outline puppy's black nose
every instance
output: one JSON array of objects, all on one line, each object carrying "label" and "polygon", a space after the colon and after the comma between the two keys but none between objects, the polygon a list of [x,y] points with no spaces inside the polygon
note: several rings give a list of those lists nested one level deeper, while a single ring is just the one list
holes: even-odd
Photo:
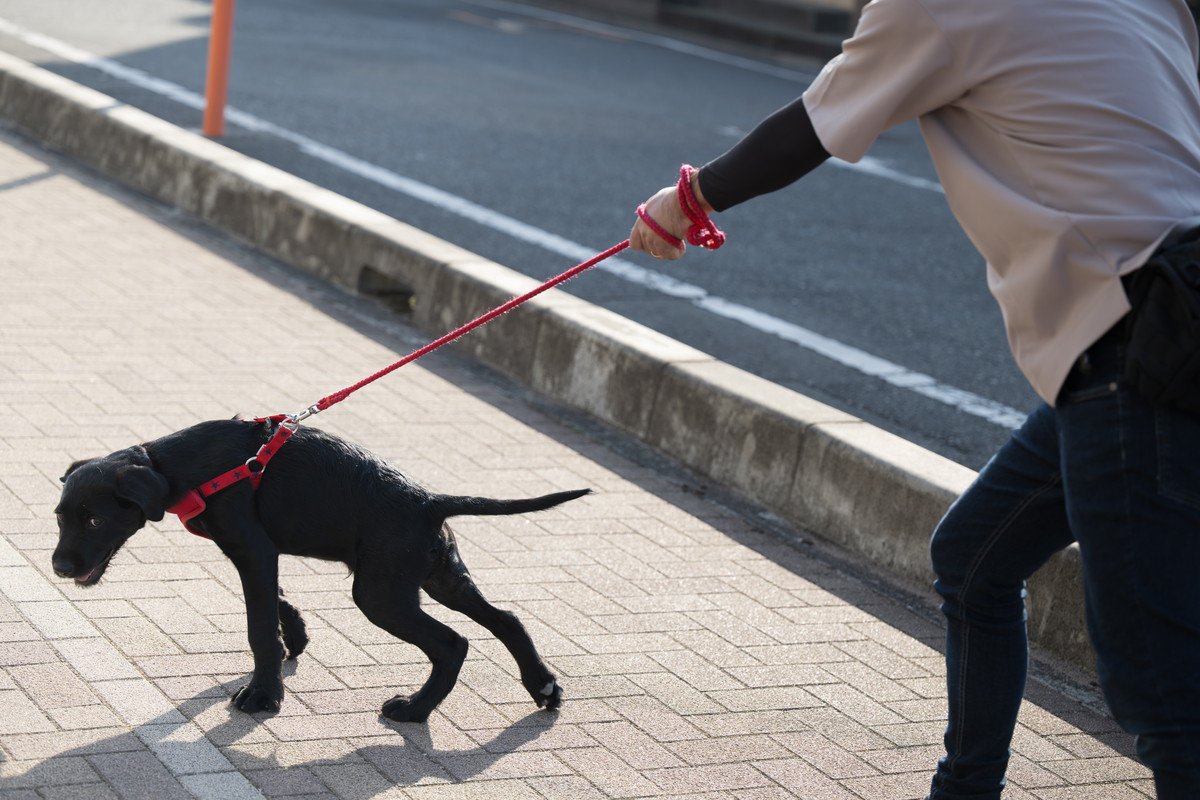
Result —
[{"label": "puppy's black nose", "polygon": [[67,555],[55,554],[52,559],[52,567],[55,573],[60,577],[72,577],[76,569],[75,560]]}]

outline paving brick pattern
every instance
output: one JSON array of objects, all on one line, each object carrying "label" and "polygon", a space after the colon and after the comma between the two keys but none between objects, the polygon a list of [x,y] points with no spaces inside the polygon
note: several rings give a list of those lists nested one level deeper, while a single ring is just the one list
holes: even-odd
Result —
[{"label": "paving brick pattern", "polygon": [[[118,554],[102,584],[85,591],[49,572],[59,476],[72,459],[101,454],[213,417],[294,410],[386,363],[424,338],[358,301],[338,295],[0,131],[0,800],[27,798],[311,798],[718,798],[837,800],[922,797],[938,750],[944,711],[939,628],[832,565],[758,532],[750,520],[685,490],[672,475],[614,453],[605,444],[531,406],[518,391],[447,355],[407,367],[317,421],[369,446],[436,490],[515,497],[590,485],[597,494],[541,515],[458,522],[464,554],[485,594],[522,617],[569,697],[559,714],[537,711],[520,686],[507,651],[475,624],[434,606],[430,611],[470,637],[472,649],[457,687],[426,725],[397,725],[379,719],[381,701],[418,685],[428,672],[421,653],[370,625],[354,608],[342,566],[289,558],[281,565],[283,586],[308,619],[313,643],[286,671],[287,698],[277,716],[244,715],[227,704],[250,668],[237,575],[212,544],[186,534],[173,518],[144,529]],[[1154,795],[1147,771],[1128,758],[1128,741],[1105,716],[1033,683],[1015,745],[1010,799],[1136,798]]]}]

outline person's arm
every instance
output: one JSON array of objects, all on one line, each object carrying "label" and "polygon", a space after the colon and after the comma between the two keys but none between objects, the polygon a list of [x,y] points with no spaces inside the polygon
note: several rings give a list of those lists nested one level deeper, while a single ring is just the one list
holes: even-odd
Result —
[{"label": "person's arm", "polygon": [[[926,0],[873,0],[864,7],[853,36],[843,43],[842,54],[830,61],[798,100],[768,118],[733,149],[702,169],[694,183],[712,207],[721,209],[787,185],[823,161],[829,153],[849,162],[859,161],[884,130],[951,104],[984,78],[992,60],[971,57],[977,43],[986,40],[992,4],[930,3]],[[675,236],[689,228],[672,189],[659,191],[647,204],[648,213]],[[631,232],[631,246],[667,258],[679,258],[684,248],[673,248],[639,222]],[[940,13],[935,17],[930,11],[931,5]]]},{"label": "person's arm", "polygon": [[720,212],[760,195],[779,190],[800,179],[830,157],[818,138],[801,97],[769,116],[732,148],[700,169],[698,179],[701,191],[714,210]]},{"label": "person's arm", "polygon": [[[798,98],[765,119],[731,149],[693,174],[692,188],[705,211],[723,211],[756,196],[778,190],[796,181],[830,157],[818,138],[802,99]],[[658,191],[646,204],[647,214],[668,231],[682,240],[691,224],[681,209],[674,185]],[[671,260],[681,257],[685,248],[669,245],[638,218],[630,235],[632,249],[648,252],[655,257]]]}]

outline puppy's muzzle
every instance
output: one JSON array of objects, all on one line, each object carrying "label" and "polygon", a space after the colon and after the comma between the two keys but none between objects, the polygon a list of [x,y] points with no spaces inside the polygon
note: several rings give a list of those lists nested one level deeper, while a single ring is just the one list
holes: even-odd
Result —
[{"label": "puppy's muzzle", "polygon": [[79,568],[77,558],[66,554],[59,554],[55,553],[52,559],[52,566],[53,570],[58,577],[65,578],[73,577]]}]

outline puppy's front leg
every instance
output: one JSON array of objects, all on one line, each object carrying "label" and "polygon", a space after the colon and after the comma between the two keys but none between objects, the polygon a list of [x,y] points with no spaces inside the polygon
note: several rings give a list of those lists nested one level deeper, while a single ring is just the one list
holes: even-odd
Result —
[{"label": "puppy's front leg", "polygon": [[278,711],[283,695],[281,668],[284,655],[284,648],[280,638],[278,575],[278,552],[259,525],[253,525],[257,529],[246,544],[230,555],[239,572],[247,608],[247,634],[254,661],[254,671],[250,683],[239,690],[234,696],[232,702],[238,708],[249,713],[263,710]]}]

